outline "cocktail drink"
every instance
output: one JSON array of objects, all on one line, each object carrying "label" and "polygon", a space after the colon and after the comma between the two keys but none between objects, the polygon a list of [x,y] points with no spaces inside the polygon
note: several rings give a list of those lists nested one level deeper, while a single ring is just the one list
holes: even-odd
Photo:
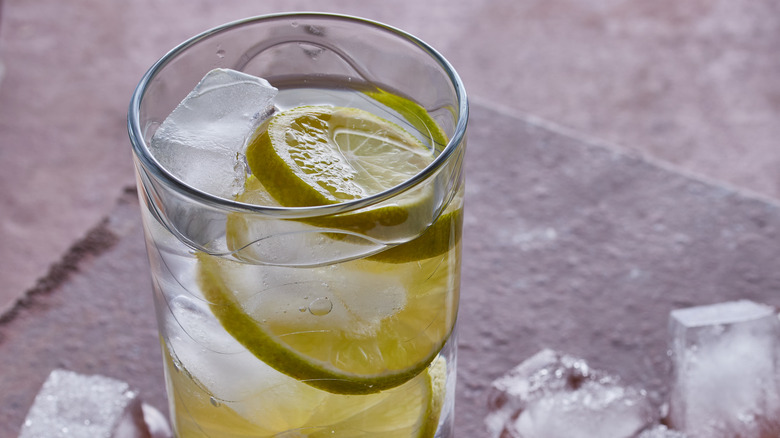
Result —
[{"label": "cocktail drink", "polygon": [[467,113],[465,90],[453,68],[428,45],[394,28],[356,18],[324,14],[287,14],[254,18],[222,26],[191,39],[167,54],[146,73],[132,98],[128,124],[133,147],[163,355],[171,417],[177,437],[448,437],[452,429],[464,187],[462,171]]}]

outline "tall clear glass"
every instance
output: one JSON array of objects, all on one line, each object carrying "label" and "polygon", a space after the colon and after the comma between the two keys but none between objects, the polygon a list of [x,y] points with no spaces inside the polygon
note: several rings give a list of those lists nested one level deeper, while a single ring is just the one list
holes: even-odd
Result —
[{"label": "tall clear glass", "polygon": [[[128,119],[153,284],[172,424],[178,437],[320,436],[447,437],[452,435],[456,357],[456,319],[459,295],[464,180],[462,175],[468,108],[463,84],[449,63],[426,43],[395,28],[360,18],[326,14],[301,13],[256,17],[221,26],[190,39],[166,54],[143,76],[131,100]],[[225,199],[194,189],[163,167],[150,151],[149,144],[160,124],[206,74],[215,68],[229,68],[267,79],[276,88],[285,105],[369,103],[427,142],[435,158],[426,168],[401,184],[375,195],[341,203],[307,207],[256,206],[250,196]]]}]

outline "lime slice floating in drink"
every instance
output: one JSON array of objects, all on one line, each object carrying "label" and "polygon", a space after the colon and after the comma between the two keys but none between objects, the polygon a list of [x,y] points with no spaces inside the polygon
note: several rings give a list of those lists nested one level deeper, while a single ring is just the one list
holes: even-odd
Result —
[{"label": "lime slice floating in drink", "polygon": [[[260,129],[247,148],[247,162],[253,175],[278,205],[286,207],[306,207],[332,204],[364,198],[397,186],[420,172],[434,160],[434,153],[415,137],[397,125],[366,111],[355,108],[324,106],[306,106],[290,109],[274,116],[267,125],[267,129]],[[305,223],[325,229],[332,229],[363,236],[371,240],[391,242],[409,240],[432,223],[436,212],[432,186],[423,186],[395,197],[393,201],[343,214],[304,219]],[[252,242],[237,241],[238,245]],[[334,233],[330,237],[338,237],[339,233]]]},{"label": "lime slice floating in drink", "polygon": [[433,154],[415,137],[396,125],[368,112],[354,108],[323,106],[305,106],[291,109],[276,115],[262,132],[252,141],[247,150],[247,161],[253,173],[280,204],[287,207],[317,206],[359,199],[381,192],[402,183],[422,170],[433,161]]},{"label": "lime slice floating in drink", "polygon": [[[324,106],[308,106],[295,108],[276,115],[251,141],[247,151],[247,161],[253,174],[247,179],[245,192],[236,199],[243,203],[289,207],[323,205],[357,199],[384,191],[408,180],[429,165],[447,137],[422,107],[407,99],[382,91],[376,91],[368,95],[395,112],[426,140],[428,146],[396,124],[361,109]],[[398,196],[391,202],[339,215],[301,219],[310,225],[337,231],[326,235],[332,238],[342,238],[349,234],[396,245],[399,241],[405,244],[372,256],[372,260],[397,263],[432,257],[446,251],[459,239],[462,219],[461,202],[456,202],[435,221],[438,210],[432,184]],[[228,223],[228,246],[233,251],[250,251],[249,260],[258,261],[251,256],[251,244],[260,237],[252,233],[252,216],[232,215]]]}]

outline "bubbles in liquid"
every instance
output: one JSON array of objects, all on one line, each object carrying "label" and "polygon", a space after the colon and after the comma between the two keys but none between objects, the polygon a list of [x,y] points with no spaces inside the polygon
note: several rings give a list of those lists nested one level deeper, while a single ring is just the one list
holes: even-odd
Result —
[{"label": "bubbles in liquid", "polygon": [[333,307],[333,303],[326,297],[314,299],[309,305],[309,311],[312,315],[319,316],[327,315],[331,311]]}]

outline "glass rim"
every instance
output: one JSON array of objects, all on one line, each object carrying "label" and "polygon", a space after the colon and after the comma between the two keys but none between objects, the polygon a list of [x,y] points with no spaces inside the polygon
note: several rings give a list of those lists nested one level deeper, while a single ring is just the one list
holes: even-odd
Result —
[{"label": "glass rim", "polygon": [[[128,110],[127,127],[134,154],[146,170],[150,171],[156,178],[181,194],[208,206],[229,211],[260,214],[285,218],[298,218],[331,215],[357,210],[388,200],[416,186],[436,173],[450,158],[465,140],[465,134],[468,121],[468,103],[464,85],[452,65],[435,49],[420,39],[398,28],[374,20],[343,14],[312,12],[298,12],[261,15],[229,22],[205,31],[186,40],[175,47],[154,63],[144,74],[133,92]],[[224,198],[194,188],[173,175],[152,155],[146,143],[140,124],[140,107],[148,86],[154,77],[175,58],[190,47],[212,36],[246,24],[277,19],[294,18],[298,19],[313,18],[330,18],[343,20],[384,30],[411,42],[431,57],[448,76],[455,91],[458,107],[458,116],[454,132],[440,154],[423,170],[403,183],[379,193],[363,198],[326,205],[299,207],[264,206],[245,203]]]}]

